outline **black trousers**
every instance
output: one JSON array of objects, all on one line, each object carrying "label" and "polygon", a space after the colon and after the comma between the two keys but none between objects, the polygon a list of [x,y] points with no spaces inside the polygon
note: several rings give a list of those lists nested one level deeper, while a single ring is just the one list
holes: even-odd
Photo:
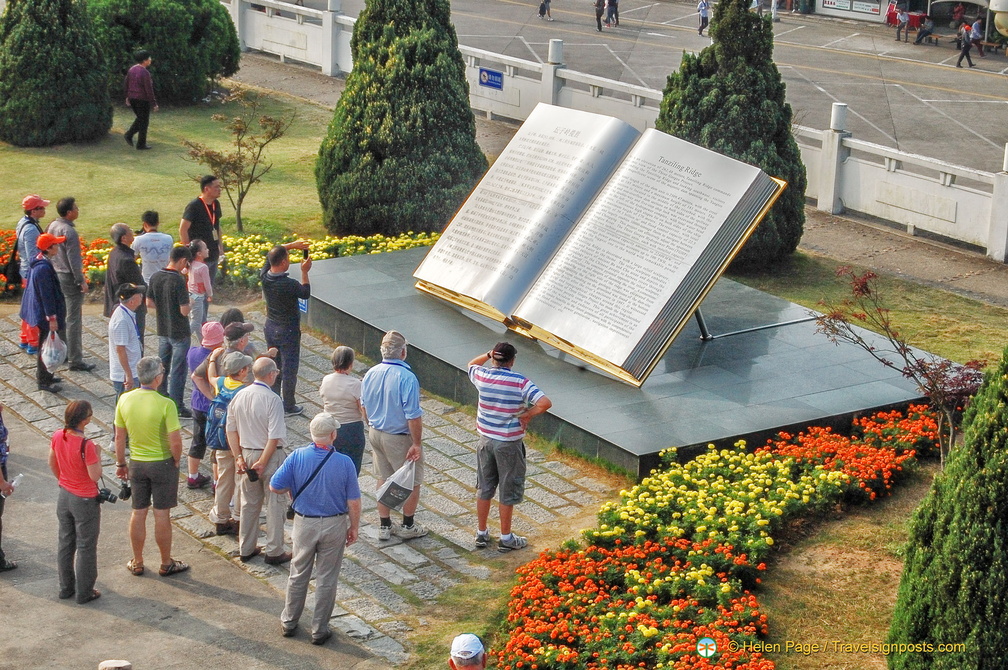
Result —
[{"label": "black trousers", "polygon": [[300,330],[281,326],[267,319],[264,326],[264,334],[267,347],[276,347],[278,351],[276,362],[280,372],[272,388],[282,398],[285,411],[290,410],[295,406],[295,393],[300,360]]},{"label": "black trousers", "polygon": [[[47,386],[53,383],[55,376],[45,366],[42,360],[42,352],[43,346],[48,338],[50,331],[48,320],[43,320],[43,323],[39,325],[39,343],[37,357],[36,379],[39,386]],[[65,330],[57,331],[57,335],[66,343],[66,335]]]},{"label": "black trousers", "polygon": [[131,139],[136,135],[136,147],[143,147],[147,145],[147,136],[151,107],[150,101],[130,99],[130,105],[136,117],[133,123],[124,135]]}]

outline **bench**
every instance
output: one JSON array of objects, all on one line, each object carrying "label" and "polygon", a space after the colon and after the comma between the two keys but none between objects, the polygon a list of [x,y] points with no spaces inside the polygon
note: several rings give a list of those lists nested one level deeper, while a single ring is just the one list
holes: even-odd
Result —
[{"label": "bench", "polygon": [[954,35],[941,34],[935,33],[930,34],[923,39],[929,44],[940,45],[943,40],[950,40],[954,42],[956,38]]},{"label": "bench", "polygon": [[1007,57],[1008,55],[1008,47],[1002,44],[992,42],[982,41],[981,44],[984,49],[985,53],[999,54],[1002,50]]}]

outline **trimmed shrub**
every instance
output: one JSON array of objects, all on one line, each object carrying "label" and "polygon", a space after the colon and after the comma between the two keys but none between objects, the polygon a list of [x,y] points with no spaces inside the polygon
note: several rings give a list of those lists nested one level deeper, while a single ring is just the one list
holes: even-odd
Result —
[{"label": "trimmed shrub", "polygon": [[146,48],[152,55],[151,74],[159,103],[191,104],[206,97],[215,79],[232,75],[238,71],[241,53],[236,31],[227,9],[216,0],[88,0],[98,39],[110,62],[109,89],[119,98],[123,97],[123,77],[133,64],[135,51]]},{"label": "trimmed shrub", "polygon": [[475,125],[468,97],[468,87],[447,0],[369,0],[355,26],[351,46],[355,63],[319,151],[316,179],[326,227],[335,235],[401,234],[408,231],[431,232],[441,231],[488,166],[475,140]]},{"label": "trimmed shrub", "polygon": [[772,176],[787,180],[788,186],[735,259],[735,266],[761,267],[775,263],[795,251],[803,231],[806,175],[797,144],[791,133],[792,109],[785,101],[785,86],[772,59],[773,35],[771,21],[748,11],[749,0],[727,0],[716,5],[710,28],[713,44],[695,55],[684,54],[680,69],[669,75],[656,124],[658,129],[731,157],[759,167]]},{"label": "trimmed shrub", "polygon": [[[997,368],[988,372],[984,382],[965,413],[963,444],[950,451],[944,472],[937,476],[927,497],[914,514],[898,596],[888,642],[901,645],[920,645],[911,651],[887,655],[889,667],[895,670],[993,670],[1004,668],[1008,652],[1008,629],[1004,624],[1008,615],[1008,432],[1008,348]],[[964,650],[938,650],[938,644],[965,644]]]},{"label": "trimmed shrub", "polygon": [[19,146],[50,146],[62,143],[92,141],[107,134],[112,124],[112,107],[106,87],[107,67],[94,37],[92,24],[82,0],[10,0],[0,20],[0,140]]}]

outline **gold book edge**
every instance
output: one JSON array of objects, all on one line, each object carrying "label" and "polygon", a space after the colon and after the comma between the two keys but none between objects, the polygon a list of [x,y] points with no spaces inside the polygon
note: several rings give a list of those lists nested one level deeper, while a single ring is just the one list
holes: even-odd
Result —
[{"label": "gold book edge", "polygon": [[658,351],[642,374],[639,381],[635,382],[635,386],[641,386],[650,375],[685,326],[693,316],[716,282],[720,278],[762,221],[788,185],[787,181],[774,177],[769,177],[779,187],[758,213],[745,234],[734,247],[729,255],[721,265],[711,280],[693,302],[685,317],[672,332],[664,345]]}]

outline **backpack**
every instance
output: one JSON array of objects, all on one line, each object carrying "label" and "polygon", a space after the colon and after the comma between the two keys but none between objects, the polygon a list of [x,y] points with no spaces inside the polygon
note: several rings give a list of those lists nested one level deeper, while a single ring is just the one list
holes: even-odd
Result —
[{"label": "backpack", "polygon": [[541,18],[545,16],[546,14],[546,9],[545,2],[541,2],[540,6],[539,7],[538,16]]},{"label": "backpack", "polygon": [[12,291],[21,291],[22,277],[20,273],[20,263],[19,254],[16,242],[12,249],[9,257],[6,263],[0,266],[0,270],[6,278],[7,290]]},{"label": "backpack", "polygon": [[224,450],[229,448],[226,433],[226,426],[229,404],[237,392],[246,386],[244,385],[234,389],[229,389],[224,386],[225,377],[220,377],[217,382],[217,395],[212,399],[207,414],[205,433],[206,444],[210,448],[216,450]]}]

